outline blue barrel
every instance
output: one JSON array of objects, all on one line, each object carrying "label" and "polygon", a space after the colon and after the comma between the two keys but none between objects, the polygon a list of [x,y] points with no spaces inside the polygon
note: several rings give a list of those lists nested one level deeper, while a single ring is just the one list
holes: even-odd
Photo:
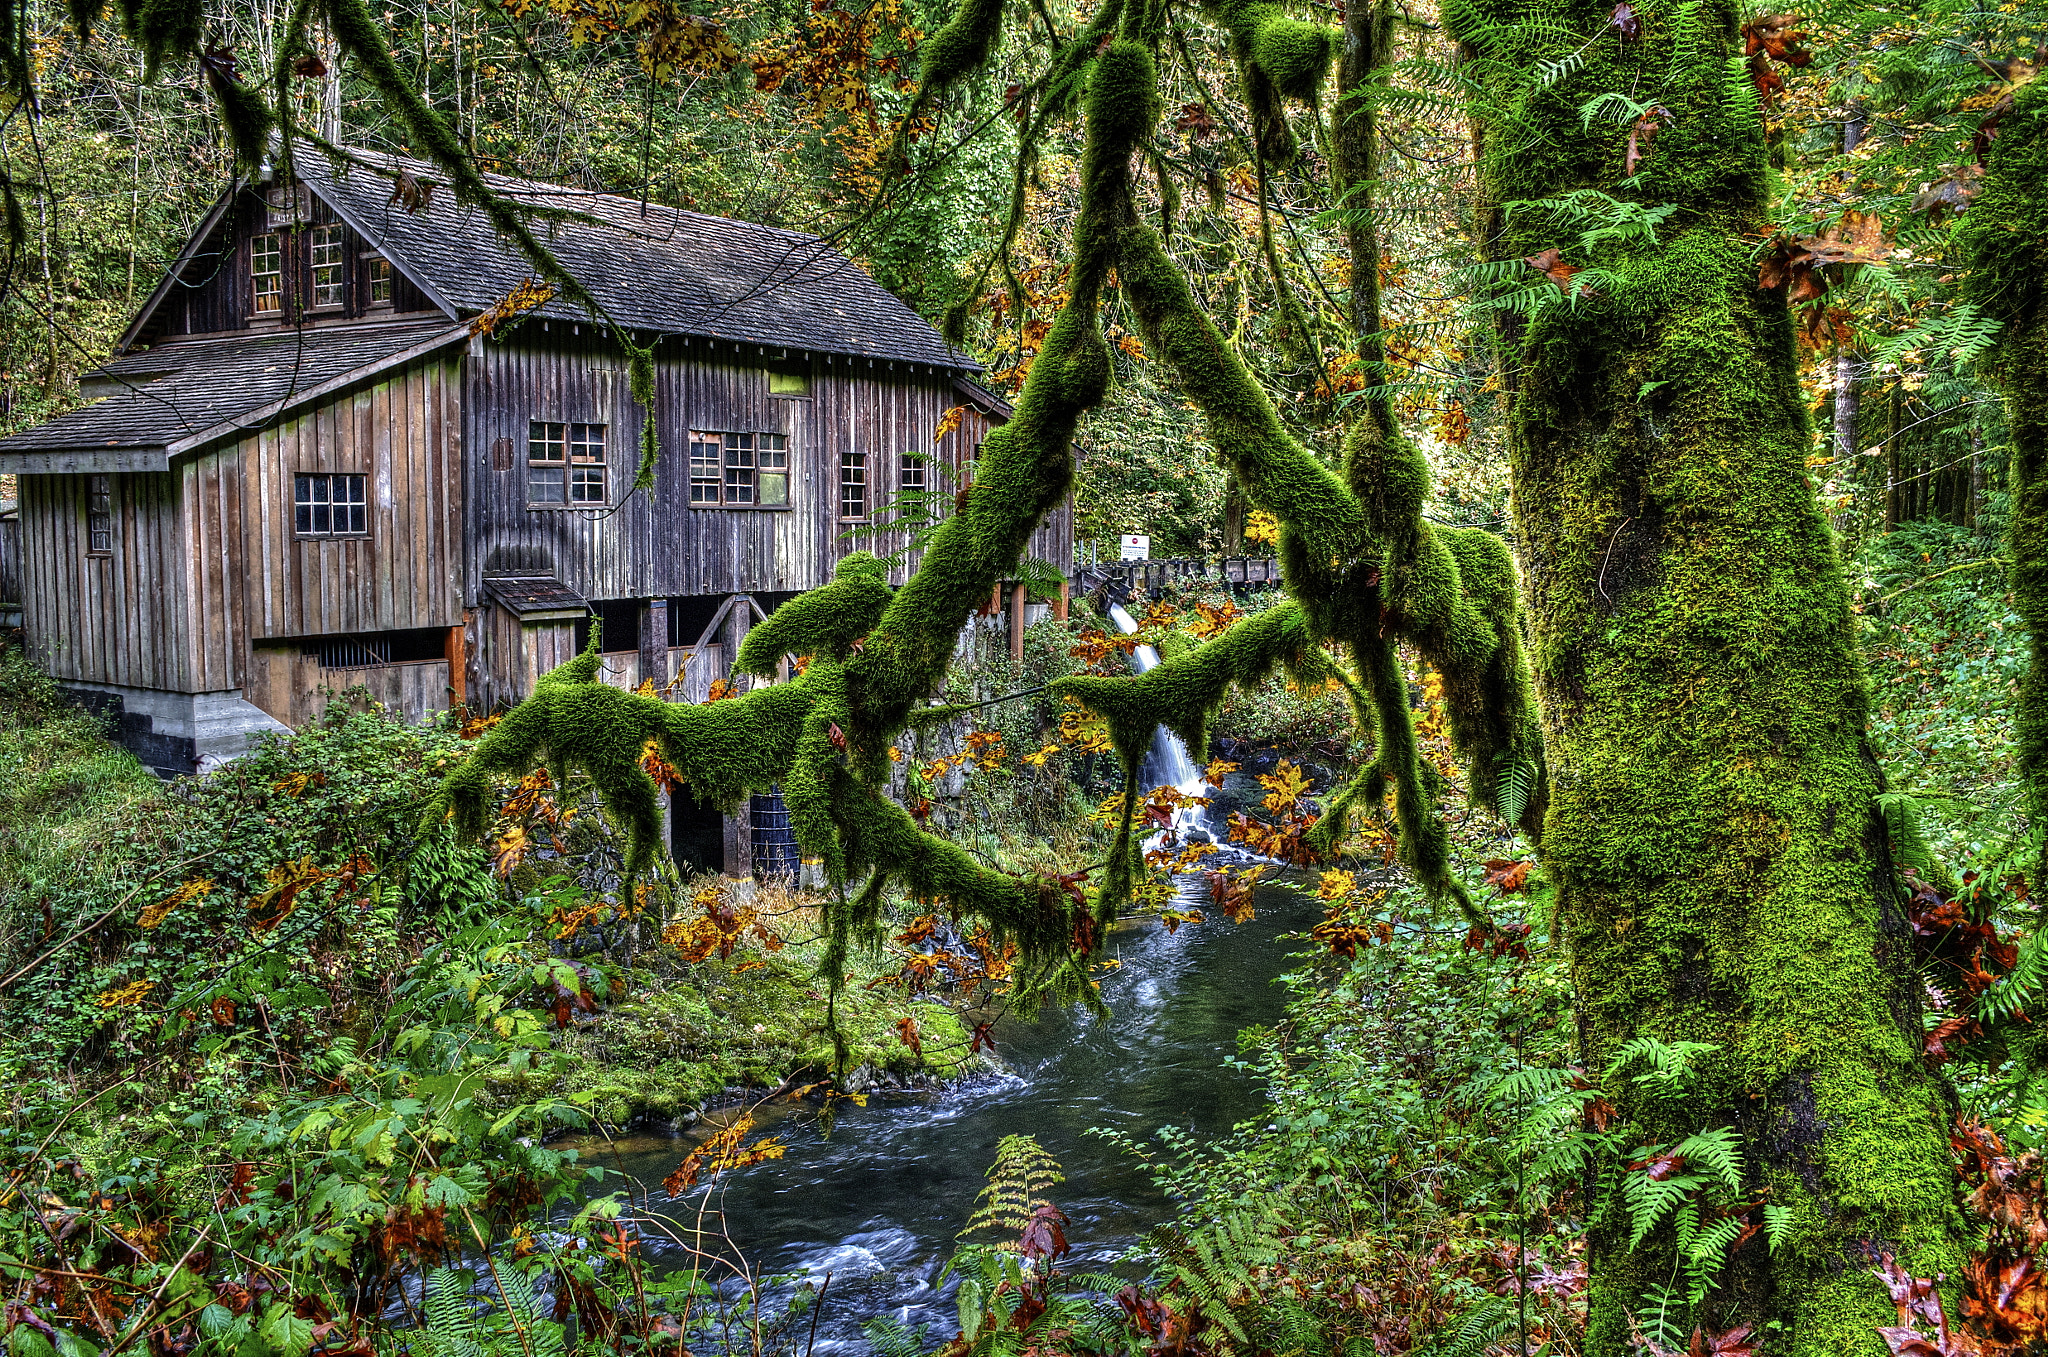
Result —
[{"label": "blue barrel", "polygon": [[782,877],[794,881],[800,874],[800,854],[779,786],[774,786],[766,794],[754,794],[749,801],[753,875],[757,878]]}]

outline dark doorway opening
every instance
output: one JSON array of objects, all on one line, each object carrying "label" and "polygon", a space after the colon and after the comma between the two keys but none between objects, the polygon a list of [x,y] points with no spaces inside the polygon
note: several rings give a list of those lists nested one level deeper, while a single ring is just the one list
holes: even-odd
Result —
[{"label": "dark doorway opening", "polygon": [[695,871],[720,872],[724,866],[724,820],[716,809],[699,803],[686,785],[671,794],[669,820],[671,853],[680,873],[686,876]]}]

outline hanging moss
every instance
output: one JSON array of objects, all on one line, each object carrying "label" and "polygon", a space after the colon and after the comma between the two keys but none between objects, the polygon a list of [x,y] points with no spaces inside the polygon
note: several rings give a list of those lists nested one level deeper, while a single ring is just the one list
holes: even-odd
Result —
[{"label": "hanging moss", "polygon": [[1339,29],[1288,18],[1282,6],[1269,0],[1208,0],[1203,8],[1228,30],[1240,67],[1241,87],[1252,113],[1254,140],[1262,160],[1269,165],[1284,165],[1295,159],[1296,139],[1286,120],[1285,99],[1315,102],[1342,41]]},{"label": "hanging moss", "polygon": [[828,982],[840,984],[847,947],[874,935],[883,887],[892,882],[987,924],[998,943],[1018,943],[1017,994],[1094,997],[1086,965],[1101,944],[1114,904],[1075,902],[1061,883],[1014,876],[981,866],[958,846],[924,832],[885,792],[889,745],[943,674],[963,624],[1014,566],[1043,515],[1063,499],[1071,477],[1070,445],[1076,421],[1107,392],[1111,368],[1097,317],[1101,289],[1114,260],[1114,215],[1128,200],[1131,156],[1157,122],[1158,104],[1150,60],[1141,45],[1119,40],[1094,55],[1087,96],[1082,202],[1067,301],[1043,343],[1010,420],[985,441],[977,479],[962,508],[937,531],[911,581],[892,594],[874,557],[857,552],[840,565],[831,584],[797,598],[751,632],[737,659],[743,672],[772,673],[784,653],[810,656],[796,680],[698,707],[620,693],[596,682],[595,651],[554,671],[482,741],[448,783],[434,815],[452,811],[463,833],[481,834],[489,811],[491,779],[544,763],[559,773],[582,768],[629,835],[628,871],[643,870],[653,849],[655,792],[637,760],[651,738],[702,800],[729,807],[749,788],[780,784],[800,848],[821,862],[839,898],[826,912]]},{"label": "hanging moss", "polygon": [[785,655],[845,660],[853,644],[874,628],[895,592],[886,584],[884,564],[870,552],[852,552],[837,565],[833,583],[806,592],[782,605],[764,622],[748,632],[733,665],[740,672],[773,677]]},{"label": "hanging moss", "polygon": [[1964,296],[2005,325],[1989,370],[2005,394],[2012,441],[2011,581],[2016,608],[2028,627],[2031,655],[2019,696],[2016,729],[2016,761],[2035,825],[2048,825],[2048,86],[2037,79],[2016,92],[2013,108],[2001,117],[1980,190],[1955,234],[1956,247],[1968,262]]}]

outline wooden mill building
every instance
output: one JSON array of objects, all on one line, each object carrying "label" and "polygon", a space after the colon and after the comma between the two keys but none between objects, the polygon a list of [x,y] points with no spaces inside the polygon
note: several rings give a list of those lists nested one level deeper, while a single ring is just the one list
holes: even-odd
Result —
[{"label": "wooden mill building", "polygon": [[[652,493],[632,493],[643,414],[631,398],[623,353],[579,310],[552,299],[490,338],[473,325],[533,272],[481,214],[456,202],[425,164],[367,153],[340,166],[307,152],[296,182],[238,186],[205,218],[104,367],[85,380],[90,405],[0,442],[0,471],[19,476],[18,583],[30,647],[60,682],[118,717],[125,742],[163,774],[194,773],[244,751],[253,732],[303,722],[335,691],[361,686],[412,719],[459,701],[477,709],[514,701],[601,624],[609,681],[631,686],[648,677],[680,699],[701,699],[751,620],[826,578],[847,550],[896,548],[890,534],[848,538],[900,492],[939,488],[1008,408],[972,381],[977,366],[837,250],[814,236],[539,183],[493,176],[496,191],[540,211],[540,234],[618,323],[656,346],[658,464]],[[1063,565],[1071,555],[1071,517],[1063,510],[1039,530],[1031,553]]]}]

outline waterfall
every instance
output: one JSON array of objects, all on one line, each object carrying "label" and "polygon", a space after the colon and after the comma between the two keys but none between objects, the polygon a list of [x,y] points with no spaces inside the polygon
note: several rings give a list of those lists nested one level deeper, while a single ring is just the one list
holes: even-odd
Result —
[{"label": "waterfall", "polygon": [[[1155,727],[1150,747],[1141,772],[1141,783],[1145,788],[1170,784],[1186,795],[1206,798],[1211,790],[1204,781],[1202,770],[1194,763],[1181,739],[1163,725]],[[1213,841],[1214,836],[1205,829],[1205,806],[1187,807],[1175,813],[1174,833],[1185,839],[1192,834]],[[1159,653],[1151,645],[1139,645],[1131,656],[1133,668],[1141,675],[1160,664]],[[1108,616],[1124,635],[1136,634],[1140,624],[1120,605],[1111,604]]]}]

